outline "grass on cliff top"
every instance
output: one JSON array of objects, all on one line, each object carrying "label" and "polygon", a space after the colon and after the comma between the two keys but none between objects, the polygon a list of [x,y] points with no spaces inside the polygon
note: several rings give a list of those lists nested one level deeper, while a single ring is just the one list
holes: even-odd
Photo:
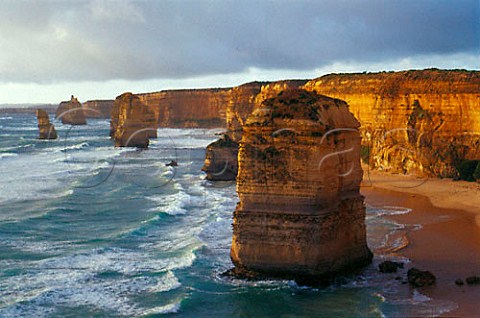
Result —
[{"label": "grass on cliff top", "polygon": [[340,106],[343,102],[343,101],[316,94],[315,92],[311,92],[300,89],[289,89],[279,93],[276,97],[268,99],[263,102],[263,105],[271,109],[272,111],[272,119],[278,118],[287,119],[304,119],[314,121],[319,121],[320,117],[318,112],[322,112],[321,108],[322,106],[325,110],[332,106]]}]

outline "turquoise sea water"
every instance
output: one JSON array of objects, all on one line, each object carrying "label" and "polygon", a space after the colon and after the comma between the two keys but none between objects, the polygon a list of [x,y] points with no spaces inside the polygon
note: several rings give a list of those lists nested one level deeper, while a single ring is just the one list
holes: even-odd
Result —
[{"label": "turquoise sea water", "polygon": [[[385,215],[409,212],[401,207],[367,207],[368,242],[375,255],[374,263],[359,275],[341,280],[335,285],[325,289],[302,288],[290,281],[271,281],[249,282],[224,277],[220,274],[232,267],[229,256],[232,214],[237,200],[234,182],[213,183],[206,181],[201,171],[206,145],[216,139],[217,130],[195,129],[159,129],[158,137],[146,151],[114,148],[108,136],[108,120],[90,120],[88,126],[70,127],[54,121],[60,138],[52,141],[39,141],[36,120],[32,114],[1,114],[0,119],[0,317],[311,317],[382,317],[433,316],[454,309],[456,304],[436,301],[409,289],[394,277],[405,274],[379,274],[375,266],[384,259],[404,259],[393,251],[407,243],[404,226],[385,219]],[[180,165],[176,168],[164,166],[173,159]]]}]

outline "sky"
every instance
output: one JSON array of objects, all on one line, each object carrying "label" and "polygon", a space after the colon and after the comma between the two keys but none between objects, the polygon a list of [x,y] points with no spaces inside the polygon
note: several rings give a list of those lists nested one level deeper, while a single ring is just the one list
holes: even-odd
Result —
[{"label": "sky", "polygon": [[91,0],[87,1],[63,0],[26,1],[22,0],[0,0],[0,103],[57,103],[73,94],[83,101],[94,99],[112,99],[126,91],[141,93],[176,88],[228,87],[255,80],[277,80],[291,78],[315,78],[329,73],[436,68],[451,69],[480,69],[480,0],[273,0],[253,0],[231,1],[225,0],[167,1]]}]

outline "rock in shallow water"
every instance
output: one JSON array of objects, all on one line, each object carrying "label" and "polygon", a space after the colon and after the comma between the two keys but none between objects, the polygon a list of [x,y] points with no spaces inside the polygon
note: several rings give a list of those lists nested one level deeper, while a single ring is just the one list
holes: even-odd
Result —
[{"label": "rock in shallow water", "polygon": [[431,272],[427,271],[422,271],[415,268],[412,268],[408,270],[407,275],[408,281],[413,287],[417,287],[430,286],[435,284],[436,280],[436,278]]},{"label": "rock in shallow water", "polygon": [[398,268],[403,268],[404,266],[404,264],[400,262],[389,261],[385,261],[381,263],[380,263],[378,267],[380,272],[385,273],[392,273],[396,272]]}]

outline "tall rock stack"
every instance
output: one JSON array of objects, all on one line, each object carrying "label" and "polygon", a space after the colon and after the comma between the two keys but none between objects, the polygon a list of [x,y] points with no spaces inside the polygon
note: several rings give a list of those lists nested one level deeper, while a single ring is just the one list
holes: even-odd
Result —
[{"label": "tall rock stack", "polygon": [[116,127],[112,134],[115,142],[115,146],[122,147],[130,147],[147,148],[149,144],[149,138],[155,138],[157,126],[153,112],[139,99],[139,97],[131,93],[124,93],[116,98],[114,105],[114,110],[111,112],[118,114]]},{"label": "tall rock stack", "polygon": [[361,180],[359,123],[350,112],[346,102],[298,89],[283,91],[276,97],[266,100],[251,114],[243,128],[243,134],[239,149],[239,170],[237,178],[237,190],[240,200],[234,215],[231,258],[235,266],[234,272],[239,276],[254,274],[293,278],[307,284],[327,283],[335,274],[344,273],[365,265],[371,261],[372,255],[366,244],[365,209],[362,195],[358,192]]},{"label": "tall rock stack", "polygon": [[37,109],[36,114],[38,122],[39,134],[39,139],[57,139],[57,134],[54,125],[50,123],[49,117],[47,112],[46,111],[41,109]]},{"label": "tall rock stack", "polygon": [[55,117],[60,119],[63,124],[76,125],[85,125],[87,124],[81,103],[79,102],[77,98],[72,95],[70,101],[65,101],[60,103],[56,111]]}]

